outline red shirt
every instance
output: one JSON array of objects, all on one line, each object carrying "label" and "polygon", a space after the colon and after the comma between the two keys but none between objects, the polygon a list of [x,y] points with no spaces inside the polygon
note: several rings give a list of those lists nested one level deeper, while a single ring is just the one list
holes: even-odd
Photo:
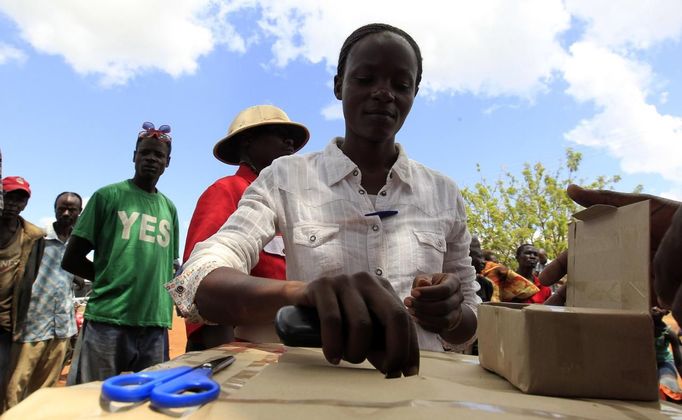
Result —
[{"label": "red shirt", "polygon": [[551,296],[552,292],[551,288],[543,285],[540,283],[539,278],[535,275],[533,275],[533,282],[540,290],[532,296],[525,301],[525,303],[537,303],[542,304]]},{"label": "red shirt", "polygon": [[[189,226],[183,257],[183,261],[187,261],[194,247],[197,243],[205,240],[218,231],[233,212],[237,209],[238,203],[247,187],[257,178],[257,174],[247,165],[241,164],[235,175],[225,177],[218,180],[206,189],[198,201]],[[252,270],[250,274],[255,276],[282,280],[286,280],[286,265],[284,256],[269,254],[261,250],[259,257],[259,262]],[[188,337],[203,325],[186,322],[186,329]]]}]

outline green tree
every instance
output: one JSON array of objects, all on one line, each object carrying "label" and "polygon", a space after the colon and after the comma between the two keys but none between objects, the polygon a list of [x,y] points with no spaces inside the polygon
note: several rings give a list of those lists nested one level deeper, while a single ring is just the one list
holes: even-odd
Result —
[{"label": "green tree", "polygon": [[[582,158],[582,153],[567,148],[565,159],[554,173],[550,173],[542,163],[529,164],[525,163],[519,177],[507,171],[496,182],[491,183],[483,177],[473,188],[464,188],[462,194],[467,204],[468,226],[472,234],[478,236],[484,248],[493,250],[503,264],[515,267],[515,250],[521,243],[532,243],[538,248],[544,248],[552,259],[567,247],[568,225],[571,215],[580,209],[566,194],[566,189],[569,184],[574,183],[590,188],[610,189],[621,180],[618,174],[610,177],[600,176],[590,182],[576,178]],[[477,163],[477,171],[481,174],[481,167]],[[641,191],[641,185],[636,188]]]}]

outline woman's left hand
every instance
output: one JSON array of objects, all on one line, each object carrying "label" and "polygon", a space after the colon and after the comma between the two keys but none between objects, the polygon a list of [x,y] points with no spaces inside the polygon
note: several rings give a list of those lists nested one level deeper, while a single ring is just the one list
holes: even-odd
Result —
[{"label": "woman's left hand", "polygon": [[440,334],[456,329],[459,325],[463,318],[462,303],[464,299],[459,282],[455,275],[442,273],[418,275],[413,281],[411,296],[405,297],[404,302],[409,312],[420,326],[426,330]]}]

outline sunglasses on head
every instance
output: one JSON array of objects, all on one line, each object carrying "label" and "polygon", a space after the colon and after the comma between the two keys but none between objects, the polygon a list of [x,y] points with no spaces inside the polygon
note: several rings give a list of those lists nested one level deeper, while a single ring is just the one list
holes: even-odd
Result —
[{"label": "sunglasses on head", "polygon": [[138,134],[138,138],[151,138],[153,137],[163,142],[171,142],[172,139],[169,133],[171,132],[171,128],[168,124],[161,125],[157,130],[154,124],[150,122],[144,122],[142,125],[143,130]]}]

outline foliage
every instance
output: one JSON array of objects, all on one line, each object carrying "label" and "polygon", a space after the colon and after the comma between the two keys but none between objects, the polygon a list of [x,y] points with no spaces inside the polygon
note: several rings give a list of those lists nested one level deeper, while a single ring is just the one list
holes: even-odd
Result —
[{"label": "foliage", "polygon": [[[464,188],[462,193],[467,204],[468,226],[472,234],[478,236],[484,249],[494,250],[501,263],[515,268],[515,250],[521,243],[532,243],[538,248],[544,248],[551,259],[567,248],[568,225],[571,215],[581,208],[566,195],[566,189],[569,184],[574,183],[589,188],[610,189],[621,180],[618,174],[610,177],[600,176],[590,182],[576,178],[582,158],[582,154],[569,148],[566,152],[566,161],[562,162],[554,173],[550,173],[542,163],[529,164],[525,163],[520,176],[507,172],[493,184],[482,178],[472,189]],[[477,163],[477,171],[481,174],[481,167]],[[641,191],[641,185],[636,188]]]}]

